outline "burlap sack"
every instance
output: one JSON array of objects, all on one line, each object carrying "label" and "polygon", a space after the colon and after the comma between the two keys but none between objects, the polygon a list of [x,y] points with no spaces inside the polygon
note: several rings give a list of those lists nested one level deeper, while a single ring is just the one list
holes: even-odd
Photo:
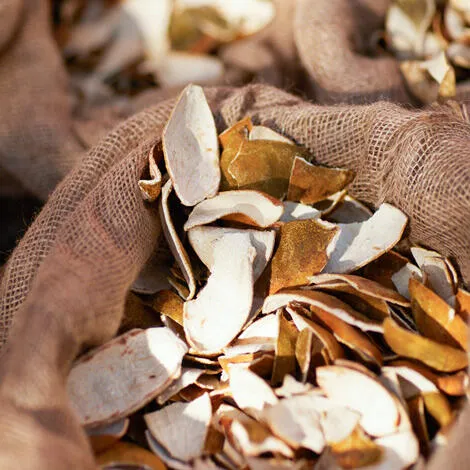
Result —
[{"label": "burlap sack", "polygon": [[49,29],[49,2],[41,0],[8,0],[1,5],[0,26],[0,166],[19,180],[29,191],[44,199],[63,177],[84,148],[73,134],[71,106],[66,75],[58,52]]},{"label": "burlap sack", "polygon": [[[368,51],[373,34],[384,27],[385,15],[391,0],[298,0],[293,30],[295,35],[295,43],[302,63],[308,73],[310,84],[310,94],[317,102],[326,104],[339,103],[365,103],[380,100],[387,100],[404,103],[416,103],[408,92],[397,60],[389,56],[371,57]],[[470,81],[458,85],[456,100],[470,100]]]},{"label": "burlap sack", "polygon": [[[143,202],[137,183],[145,167],[149,148],[160,139],[162,128],[174,103],[170,100],[137,115],[121,125],[86,155],[56,190],[13,254],[3,276],[0,291],[0,343],[10,336],[0,361],[0,468],[61,469],[93,468],[90,447],[68,404],[64,384],[71,362],[84,347],[99,344],[115,334],[121,320],[126,293],[144,263],[154,250],[160,227],[154,205]],[[319,163],[352,168],[358,173],[351,193],[374,206],[386,201],[396,205],[411,217],[411,238],[456,259],[467,282],[470,278],[469,240],[470,218],[470,189],[467,183],[470,176],[470,127],[452,108],[444,107],[415,112],[386,102],[363,106],[320,107],[271,87],[256,85],[238,89],[222,88],[208,89],[207,94],[220,130],[249,114],[255,122],[270,126],[309,148]],[[446,464],[449,469],[460,468],[465,449],[454,453]],[[467,435],[457,429],[455,439],[464,439]],[[462,419],[461,427],[468,426],[468,419]]]}]

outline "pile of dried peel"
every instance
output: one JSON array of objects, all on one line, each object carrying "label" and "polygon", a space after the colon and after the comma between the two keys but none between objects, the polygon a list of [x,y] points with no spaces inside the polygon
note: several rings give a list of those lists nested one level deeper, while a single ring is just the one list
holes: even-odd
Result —
[{"label": "pile of dried peel", "polygon": [[411,247],[412,261],[392,250],[404,233],[408,217],[392,206],[384,203],[375,213],[345,193],[355,174],[348,170],[314,166],[308,152],[271,129],[254,125],[247,117],[218,136],[213,117],[200,87],[190,85],[184,90],[164,130],[162,144],[150,151],[148,177],[138,183],[148,204],[158,204],[167,249],[161,248],[136,282],[126,309],[140,315],[139,323],[153,326],[133,329],[79,358],[67,380],[70,399],[88,433],[101,468],[163,469],[233,469],[336,468],[403,469],[422,464],[438,446],[445,445],[450,428],[463,405],[468,384],[467,319],[470,312],[470,294],[460,288],[457,273],[448,259],[421,247]]}]

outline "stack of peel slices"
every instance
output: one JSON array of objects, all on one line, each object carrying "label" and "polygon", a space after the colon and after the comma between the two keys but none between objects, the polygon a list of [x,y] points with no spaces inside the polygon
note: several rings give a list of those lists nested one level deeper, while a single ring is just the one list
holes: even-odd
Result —
[{"label": "stack of peel slices", "polygon": [[151,328],[130,322],[135,327],[76,361],[68,380],[69,396],[88,434],[102,469],[127,465],[135,469],[336,468],[404,469],[427,459],[437,447],[444,445],[457,415],[464,403],[468,384],[467,325],[470,295],[460,288],[457,274],[449,260],[422,247],[413,247],[409,259],[393,250],[406,228],[407,216],[385,202],[374,213],[345,193],[354,176],[349,170],[314,166],[307,151],[267,127],[254,126],[248,117],[218,135],[201,87],[189,86],[184,90],[164,130],[162,145],[149,154],[149,176],[138,184],[148,204],[158,204],[170,265],[152,258],[135,285],[135,292],[127,308],[145,310],[154,320]]}]

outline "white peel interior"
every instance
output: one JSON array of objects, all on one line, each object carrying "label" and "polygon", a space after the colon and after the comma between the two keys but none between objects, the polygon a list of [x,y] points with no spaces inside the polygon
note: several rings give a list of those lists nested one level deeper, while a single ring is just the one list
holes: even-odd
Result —
[{"label": "white peel interior", "polygon": [[194,85],[188,85],[181,94],[164,129],[162,138],[166,167],[172,181],[176,193],[183,204],[187,206],[193,206],[208,197],[214,196],[218,192],[221,176],[219,164],[219,150],[218,137],[213,116],[201,87]]},{"label": "white peel interior", "polygon": [[144,415],[145,421],[152,435],[174,458],[187,462],[202,455],[205,441],[212,415],[212,405],[208,394],[206,393],[188,403],[174,403],[167,406],[160,410]]},{"label": "white peel interior", "polygon": [[189,344],[197,351],[206,353],[219,351],[230,343],[242,329],[249,316],[253,300],[253,263],[257,252],[251,243],[249,233],[230,233],[225,235],[215,244],[213,268],[206,285],[199,293],[195,300],[187,301],[184,306],[184,330]]},{"label": "white peel interior", "polygon": [[168,180],[163,187],[159,207],[160,217],[164,234],[171,251],[181,270],[188,286],[189,290],[189,294],[186,298],[190,299],[194,297],[196,290],[196,284],[191,264],[186,251],[177,233],[171,217],[168,200],[172,190],[172,181]]},{"label": "white peel interior", "polygon": [[277,141],[282,142],[293,145],[293,141],[282,135],[278,133],[270,128],[263,126],[253,126],[250,132],[249,136],[249,140],[262,140]]},{"label": "white peel interior", "polygon": [[378,437],[392,434],[398,430],[400,416],[396,401],[387,389],[377,380],[368,375],[352,368],[334,365],[317,368],[317,381],[328,397],[339,404],[355,410],[361,414],[360,424],[368,434]]},{"label": "white peel interior", "polygon": [[281,202],[261,192],[252,190],[239,190],[237,191],[225,191],[212,198],[199,203],[193,210],[189,216],[184,228],[187,231],[194,227],[201,225],[205,225],[230,214],[242,214],[246,216],[260,227],[267,227],[278,221],[282,215],[283,211],[283,206]]}]

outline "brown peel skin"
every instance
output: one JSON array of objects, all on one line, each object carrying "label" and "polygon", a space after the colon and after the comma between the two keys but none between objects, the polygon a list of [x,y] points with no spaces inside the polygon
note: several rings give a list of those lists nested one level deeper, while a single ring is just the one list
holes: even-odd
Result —
[{"label": "brown peel skin", "polygon": [[221,179],[221,183],[220,190],[227,190],[237,188],[237,183],[235,179],[228,170],[229,166],[236,157],[244,141],[248,141],[248,136],[253,126],[250,118],[248,117],[239,121],[219,135],[219,140],[222,146],[223,150],[220,157]]},{"label": "brown peel skin", "polygon": [[249,141],[248,140],[241,143],[224,173],[228,182],[232,177],[234,182],[232,189],[253,189],[265,192],[276,198],[282,198],[286,195],[293,163],[296,156],[308,156],[308,152],[306,149],[282,142],[262,140]]},{"label": "brown peel skin", "polygon": [[469,380],[468,373],[465,371],[461,371],[451,374],[446,374],[444,375],[438,374],[422,364],[404,359],[397,359],[387,364],[390,366],[404,366],[416,371],[431,381],[444,393],[451,396],[464,396],[467,392]]},{"label": "brown peel skin", "polygon": [[446,372],[455,372],[468,366],[468,359],[467,355],[464,351],[441,344],[408,331],[402,328],[391,318],[387,318],[384,322],[384,336],[386,341],[394,352],[400,355],[411,359],[415,359],[427,365],[437,371]]},{"label": "brown peel skin", "polygon": [[361,467],[371,465],[380,460],[382,453],[380,446],[373,442],[364,432],[359,426],[353,432],[353,433],[341,442],[333,443],[331,446],[335,460],[343,469],[352,469]]},{"label": "brown peel skin", "polygon": [[295,374],[296,364],[296,359],[295,355],[296,349],[296,344],[299,333],[295,325],[286,319],[284,311],[280,310],[278,313],[279,317],[279,334],[277,342],[273,367],[271,381],[272,385],[279,385],[287,374]]},{"label": "brown peel skin", "polygon": [[338,318],[319,308],[313,307],[311,305],[310,309],[314,315],[316,317],[330,329],[331,329],[340,342],[346,345],[357,352],[363,357],[379,366],[382,366],[382,355],[380,351],[369,339],[365,334]]},{"label": "brown peel skin", "polygon": [[387,288],[397,290],[391,279],[393,275],[406,265],[408,259],[392,250],[387,252],[361,269],[361,272],[363,276],[382,285]]},{"label": "brown peel skin", "polygon": [[340,169],[315,166],[300,158],[295,158],[289,181],[289,186],[287,195],[287,199],[305,204],[313,204],[323,200],[343,190],[353,181],[355,174],[353,171]]},{"label": "brown peel skin", "polygon": [[290,222],[281,226],[279,233],[280,242],[271,262],[271,277],[269,293],[274,293],[283,288],[307,284],[307,277],[320,272],[326,265],[328,261],[327,249],[337,232],[337,228],[327,228],[318,221],[310,219]]},{"label": "brown peel skin", "polygon": [[131,464],[145,466],[153,470],[164,470],[167,468],[161,460],[156,455],[149,451],[132,443],[124,442],[118,442],[116,445],[98,455],[96,460],[99,465],[103,466],[114,463]]},{"label": "brown peel skin", "polygon": [[458,308],[457,312],[464,320],[468,321],[468,320],[470,316],[470,293],[467,292],[462,289],[459,289],[457,293],[456,297]]}]

